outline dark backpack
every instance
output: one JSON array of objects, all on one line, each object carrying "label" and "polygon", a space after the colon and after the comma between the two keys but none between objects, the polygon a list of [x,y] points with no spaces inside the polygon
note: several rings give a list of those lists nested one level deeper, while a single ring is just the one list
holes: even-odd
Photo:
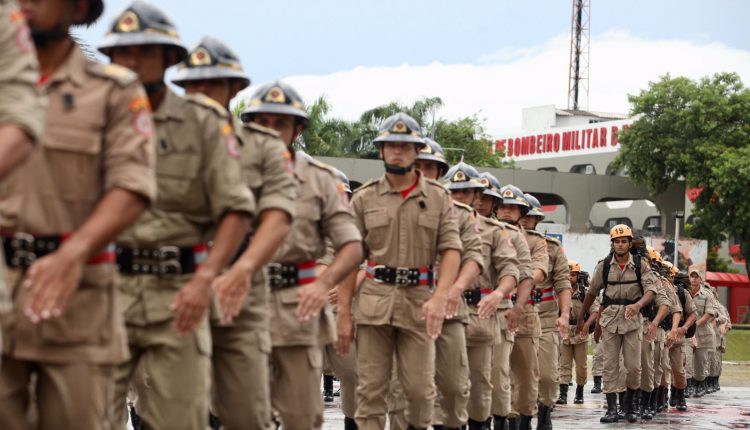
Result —
[{"label": "dark backpack", "polygon": [[[646,253],[645,248],[637,247],[632,247],[630,250],[634,262],[637,282],[640,288],[641,294],[643,296],[642,273],[642,259],[645,258]],[[603,261],[602,276],[604,285],[603,298],[605,308],[608,305],[606,295],[606,289],[609,284],[614,285],[631,282],[609,282],[609,273],[611,262],[614,257],[614,251],[611,251]],[[653,320],[656,315],[654,302],[653,300],[641,309],[641,314],[649,320]]]}]

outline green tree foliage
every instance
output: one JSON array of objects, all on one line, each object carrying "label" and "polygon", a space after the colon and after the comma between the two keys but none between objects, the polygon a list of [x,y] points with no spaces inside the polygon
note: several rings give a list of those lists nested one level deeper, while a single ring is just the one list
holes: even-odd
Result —
[{"label": "green tree foliage", "polygon": [[649,84],[649,88],[629,97],[633,114],[642,116],[620,136],[621,149],[616,160],[616,168],[625,167],[631,179],[637,183],[647,185],[652,192],[659,193],[678,180],[685,180],[686,186],[703,189],[695,202],[694,216],[698,219],[690,229],[694,236],[707,239],[714,245],[732,235],[739,239],[742,254],[746,260],[746,268],[750,270],[750,128],[750,90],[746,89],[737,74],[722,73],[696,81],[682,77],[672,78],[668,75]]}]

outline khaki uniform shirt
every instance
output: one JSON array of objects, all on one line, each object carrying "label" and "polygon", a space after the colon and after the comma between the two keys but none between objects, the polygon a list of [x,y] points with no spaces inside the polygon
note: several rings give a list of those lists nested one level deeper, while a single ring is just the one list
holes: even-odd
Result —
[{"label": "khaki uniform shirt", "polygon": [[[712,293],[710,289],[702,285],[696,294],[692,298],[696,308],[696,322],[705,314],[709,314],[715,317],[718,315],[718,311],[715,306],[715,301]],[[697,344],[697,348],[713,348],[715,347],[713,331],[709,323],[708,323],[701,327],[697,325],[695,335]]]},{"label": "khaki uniform shirt", "polygon": [[[524,235],[518,227],[493,219],[503,225],[506,231],[508,232],[511,245],[516,251],[518,262],[518,283],[526,279],[533,278],[531,255],[528,243]],[[498,307],[501,313],[513,307],[512,299],[508,298],[500,302]],[[500,318],[504,325],[504,318]]]},{"label": "khaki uniform shirt", "polygon": [[[572,289],[569,279],[570,273],[568,261],[561,244],[558,240],[549,237],[545,237],[547,244],[547,251],[549,258],[548,275],[543,282],[535,287],[535,290],[542,291],[544,296],[554,294],[555,300],[542,302],[537,304],[542,332],[544,333],[556,330],[555,323],[560,311],[556,297],[563,291]],[[552,291],[543,292],[551,289]]]},{"label": "khaki uniform shirt", "polygon": [[19,9],[16,1],[2,0],[0,4],[0,95],[0,124],[13,124],[21,128],[35,141],[41,137],[43,129],[45,110],[44,98],[37,84],[39,77],[39,71],[34,44],[31,38],[29,29],[22,13]]},{"label": "khaki uniform shirt", "polygon": [[[517,252],[511,241],[511,230],[508,225],[488,217],[484,217],[480,215],[478,225],[484,259],[483,265],[485,269],[472,287],[482,290],[495,290],[498,286],[500,279],[506,276],[512,276],[517,282],[519,277],[519,262]],[[470,304],[469,311],[470,317],[467,332],[467,345],[472,346],[484,344],[488,342],[496,342],[497,336],[501,335],[500,330],[507,328],[506,320],[499,313],[495,315],[495,319],[485,320],[480,320],[478,316],[478,307]]]},{"label": "khaki uniform shirt", "polygon": [[[294,177],[291,155],[286,146],[275,131],[252,123],[244,124],[224,109],[225,117],[233,122],[233,130],[237,139],[244,180],[255,200],[258,216],[254,218],[248,233],[251,237],[259,226],[261,216],[264,211],[272,209],[286,212],[293,220],[295,213],[295,201],[297,197],[297,183]],[[268,325],[269,293],[264,270],[259,270],[253,275],[252,286],[245,303],[242,321],[243,327],[250,327],[258,329],[267,329]],[[211,315],[212,323],[217,326],[220,322],[218,308],[214,302]]]},{"label": "khaki uniform shirt", "polygon": [[[582,339],[575,335],[577,320],[583,307],[583,302],[578,294],[578,290],[574,290],[572,294],[570,310],[570,315],[568,333],[568,338],[563,340],[562,343],[566,345],[574,345],[588,342],[588,332],[586,337]],[[590,315],[599,311],[600,302],[597,297],[586,312]]]},{"label": "khaki uniform shirt", "polygon": [[[111,189],[120,188],[137,194],[150,201],[155,197],[154,163],[154,140],[148,102],[136,75],[124,68],[89,61],[77,46],[42,88],[49,99],[48,112],[44,135],[27,162],[12,173],[0,188],[0,218],[3,230],[10,232],[25,232],[36,235],[57,235],[76,231],[89,217],[104,195]],[[13,290],[14,312],[3,319],[4,351],[15,358],[56,362],[86,361],[94,363],[115,363],[127,358],[124,325],[116,307],[114,286],[116,271],[115,264],[97,264],[85,266],[81,285],[71,298],[62,316],[34,325],[23,313],[26,290],[19,286],[24,274],[17,270],[8,270],[8,285]]]},{"label": "khaki uniform shirt", "polygon": [[[606,286],[606,297],[613,299],[623,299],[637,301],[648,291],[652,291],[656,296],[657,292],[657,280],[647,261],[643,260],[641,266],[643,293],[637,282],[636,272],[632,254],[628,253],[628,261],[622,270],[614,257],[610,261],[609,282],[629,282],[625,284],[610,285]],[[609,305],[601,312],[600,323],[603,330],[618,334],[624,334],[642,328],[643,318],[639,312],[631,321],[625,318],[625,305]],[[603,280],[603,260],[596,267],[592,277],[591,286],[586,293],[595,297],[605,288]]]},{"label": "khaki uniform shirt", "polygon": [[[461,254],[461,268],[471,260],[478,264],[481,271],[480,278],[487,270],[483,253],[482,239],[480,236],[480,227],[477,212],[471,207],[454,200],[453,203],[456,210],[457,220],[463,251]],[[469,310],[465,301],[462,298],[456,317],[452,320],[458,320],[465,324],[469,324]],[[434,273],[437,280],[439,261],[438,257],[438,262],[435,266]]]},{"label": "khaki uniform shirt", "polygon": [[[420,268],[434,265],[439,254],[450,249],[463,251],[458,229],[457,213],[449,193],[439,182],[425,178],[419,173],[418,184],[405,199],[388,181],[385,176],[362,186],[354,194],[352,200],[355,221],[363,236],[366,258],[374,263],[394,267]],[[377,282],[366,277],[357,293],[353,315],[357,324],[381,325],[425,329],[425,323],[422,319],[422,306],[431,296],[432,290],[423,286],[400,286]]]},{"label": "khaki uniform shirt", "polygon": [[[180,97],[168,90],[154,117],[158,139],[156,169],[158,192],[158,199],[133,225],[118,238],[118,242],[126,246],[146,248],[158,248],[164,246],[193,246],[211,241],[221,219],[227,212],[234,211],[255,214],[255,200],[243,180],[237,144],[223,107],[203,95]],[[159,278],[154,275],[122,275],[120,286],[120,299],[127,323],[140,326],[167,321],[174,317],[169,307],[179,290],[193,274],[187,274]]]},{"label": "khaki uniform shirt", "polygon": [[[531,256],[531,262],[532,278],[534,269],[539,269],[545,274],[545,280],[548,276],[549,258],[547,250],[547,242],[542,234],[533,230],[528,230],[522,229],[525,235],[529,248]],[[519,321],[518,329],[515,335],[521,337],[537,337],[541,336],[541,324],[538,313],[537,306],[530,304],[525,304],[523,310],[523,314]],[[538,289],[535,284],[534,289]]]},{"label": "khaki uniform shirt", "polygon": [[[688,317],[696,312],[696,308],[691,295],[688,289],[685,290],[685,304],[684,308],[683,308],[678,296],[676,288],[673,290],[677,300],[677,303],[681,310],[682,314],[683,320],[686,321]],[[684,337],[678,337],[672,345],[682,345],[686,339]]]},{"label": "khaki uniform shirt", "polygon": [[[347,243],[361,241],[361,235],[354,222],[347,195],[342,184],[329,167],[317,161],[310,161],[302,156],[295,159],[295,173],[300,189],[295,211],[297,215],[294,219],[289,233],[273,259],[273,262],[291,264],[314,261],[324,256],[326,252],[326,239],[330,239],[333,249],[338,250]],[[299,321],[295,313],[299,300],[299,287],[272,289],[271,326],[271,338],[273,347],[288,346],[322,346],[335,341],[335,328],[329,307],[314,321]]]}]

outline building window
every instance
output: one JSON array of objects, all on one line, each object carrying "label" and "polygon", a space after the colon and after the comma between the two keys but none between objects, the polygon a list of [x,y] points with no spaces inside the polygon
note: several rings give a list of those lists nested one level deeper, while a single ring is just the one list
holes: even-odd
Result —
[{"label": "building window", "polygon": [[619,224],[624,224],[632,228],[632,222],[629,218],[625,217],[621,217],[617,218],[609,218],[605,223],[607,230],[609,230],[615,226]]},{"label": "building window", "polygon": [[558,172],[558,169],[555,167],[543,167],[536,170],[540,171],[557,172]]},{"label": "building window", "polygon": [[661,232],[661,216],[651,216],[645,219],[643,229],[650,232]]},{"label": "building window", "polygon": [[569,172],[574,173],[592,175],[596,175],[596,170],[594,166],[591,164],[583,164],[579,165],[574,165]]}]

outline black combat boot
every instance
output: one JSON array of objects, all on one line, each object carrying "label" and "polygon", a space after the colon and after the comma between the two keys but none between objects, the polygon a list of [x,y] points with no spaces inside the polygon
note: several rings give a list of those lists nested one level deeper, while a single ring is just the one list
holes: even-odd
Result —
[{"label": "black combat boot", "polygon": [[344,422],[344,429],[347,430],[358,430],[358,427],[355,420],[354,419],[349,417],[345,417]]},{"label": "black combat boot", "polygon": [[143,430],[143,423],[141,418],[137,413],[135,407],[131,405],[129,409],[130,419],[132,426],[134,430]]},{"label": "black combat boot", "polygon": [[562,405],[567,404],[567,395],[569,386],[566,384],[560,384],[559,387],[559,396],[557,400],[556,399],[556,404],[558,404]]},{"label": "black combat boot", "polygon": [[333,383],[334,377],[331,375],[323,375],[324,398],[324,402],[328,403],[333,402],[334,398],[333,389]]},{"label": "black combat boot", "polygon": [[574,400],[573,404],[582,404],[584,403],[583,392],[584,387],[581,385],[577,385],[576,387],[576,391]]},{"label": "black combat boot", "polygon": [[683,412],[687,410],[687,407],[685,399],[685,394],[684,396],[685,390],[683,389],[676,389],[677,400],[676,407],[677,410]]},{"label": "black combat boot", "polygon": [[659,404],[658,406],[660,410],[661,411],[668,410],[668,401],[669,403],[668,395],[668,391],[667,387],[661,387],[662,390],[660,394]]},{"label": "black combat boot", "polygon": [[705,384],[706,384],[705,380],[701,381],[700,381],[695,380],[694,383],[695,384],[694,397],[700,398],[704,396],[706,393]]},{"label": "black combat boot", "polygon": [[216,416],[213,413],[209,412],[209,427],[213,430],[219,430],[223,427],[222,426],[220,419]]},{"label": "black combat boot", "polygon": [[618,423],[617,399],[618,393],[606,393],[607,407],[607,411],[605,415],[599,419],[601,423]]},{"label": "black combat boot", "polygon": [[521,415],[518,424],[518,430],[531,430],[531,422],[532,418],[531,416]]},{"label": "black combat boot", "polygon": [[692,378],[688,378],[687,382],[687,386],[685,392],[685,397],[688,398],[692,397],[694,393],[694,379]]},{"label": "black combat boot", "polygon": [[718,391],[717,384],[718,386],[718,377],[716,376],[712,376],[711,379],[711,393]]},{"label": "black combat boot", "polygon": [[591,393],[597,394],[602,392],[602,376],[594,376],[594,386],[591,390]]},{"label": "black combat boot", "polygon": [[624,408],[625,416],[628,422],[633,423],[638,421],[637,407],[636,398],[636,393],[638,390],[627,388],[624,398]]},{"label": "black combat boot", "polygon": [[622,392],[617,393],[618,401],[618,417],[621,421],[626,419],[625,408],[625,401],[626,391],[622,391]]},{"label": "black combat boot", "polygon": [[[492,419],[493,423],[493,428],[497,430],[504,430],[505,428],[506,422],[506,418],[507,417],[494,415]],[[484,423],[488,425],[485,428],[488,430],[490,429],[489,422]]]},{"label": "black combat boot", "polygon": [[720,375],[715,377],[715,389],[716,391],[720,391],[721,387],[720,386],[719,379],[720,381]]},{"label": "black combat boot", "polygon": [[486,428],[485,426],[486,422],[482,421],[477,421],[470,418],[469,417],[468,424],[468,430],[485,430]]},{"label": "black combat boot", "polygon": [[660,393],[659,389],[662,387],[659,387],[652,391],[649,401],[650,409],[655,417],[657,413],[658,412],[662,412],[658,410],[658,401]]},{"label": "black combat boot", "polygon": [[676,405],[677,400],[676,395],[676,389],[673,384],[670,386],[669,405],[671,407],[675,407]]},{"label": "black combat boot", "polygon": [[509,418],[507,419],[508,425],[508,430],[517,430],[519,429],[518,422],[518,418]]},{"label": "black combat boot", "polygon": [[654,413],[651,408],[651,397],[654,391],[649,392],[647,391],[641,390],[640,397],[640,414],[641,418],[645,420],[649,420],[653,419]]},{"label": "black combat boot", "polygon": [[551,421],[551,414],[553,409],[547,406],[540,402],[538,402],[537,425],[537,430],[552,430]]}]

